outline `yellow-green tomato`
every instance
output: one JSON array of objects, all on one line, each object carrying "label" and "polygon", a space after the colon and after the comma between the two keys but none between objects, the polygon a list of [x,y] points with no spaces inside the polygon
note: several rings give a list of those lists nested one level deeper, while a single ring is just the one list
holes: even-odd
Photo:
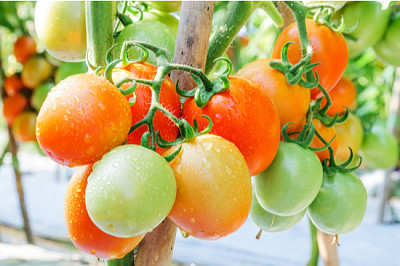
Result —
[{"label": "yellow-green tomato", "polygon": [[35,9],[35,26],[37,37],[51,55],[60,60],[73,62],[78,61],[82,61],[85,59],[86,51],[86,36],[85,13],[85,1],[46,1],[42,0],[37,2]]},{"label": "yellow-green tomato", "polygon": [[301,220],[305,213],[306,209],[294,215],[288,216],[281,216],[273,214],[262,208],[258,201],[253,190],[252,203],[250,213],[250,217],[253,223],[262,230],[270,233],[281,232],[285,231],[291,228],[297,224]]},{"label": "yellow-green tomato", "polygon": [[176,12],[180,10],[182,1],[146,1],[147,4],[153,8],[163,12],[169,13]]},{"label": "yellow-green tomato", "polygon": [[296,144],[281,141],[275,159],[269,167],[261,173],[255,176],[255,190],[258,201],[263,208],[273,214],[284,216],[294,215],[304,210],[314,200],[318,193],[322,183],[322,165],[315,153]]},{"label": "yellow-green tomato", "polygon": [[177,189],[175,178],[172,169],[164,158],[155,152],[138,145],[124,145],[116,148],[105,154],[102,159],[97,162],[93,165],[93,170],[88,179],[88,184],[86,190],[86,205],[88,213],[95,225],[108,234],[118,237],[131,237],[140,235],[150,231],[163,221],[170,211],[174,203]]},{"label": "yellow-green tomato", "polygon": [[51,82],[46,82],[48,83],[43,83],[38,87],[35,89],[32,95],[31,100],[31,105],[38,111],[39,111],[42,105],[51,89],[55,86],[55,84]]},{"label": "yellow-green tomato", "polygon": [[52,68],[49,62],[44,58],[40,56],[33,56],[28,59],[25,63],[22,71],[21,78],[24,86],[28,88],[33,90],[37,88],[41,83],[45,81],[49,78],[51,74]]},{"label": "yellow-green tomato", "polygon": [[384,61],[394,66],[400,66],[400,52],[399,54],[400,48],[400,16],[395,17],[386,30],[384,37],[373,47],[377,55]]},{"label": "yellow-green tomato", "polygon": [[337,172],[332,177],[324,173],[323,183],[320,191],[317,196],[308,209],[308,215],[315,226],[322,231],[329,234],[343,234],[352,231],[359,226],[363,219],[366,210],[367,194],[365,187],[358,177],[352,173],[344,173]]}]

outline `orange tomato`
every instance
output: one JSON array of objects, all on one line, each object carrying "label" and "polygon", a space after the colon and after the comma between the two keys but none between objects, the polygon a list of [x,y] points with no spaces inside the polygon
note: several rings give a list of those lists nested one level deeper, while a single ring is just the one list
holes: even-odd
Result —
[{"label": "orange tomato", "polygon": [[36,125],[36,120],[37,114],[33,112],[25,112],[21,114],[15,119],[15,120],[12,126],[12,130],[15,138],[16,140],[24,142],[27,141],[35,141],[36,139],[35,131]]},{"label": "orange tomato", "polygon": [[19,63],[24,64],[32,55],[36,54],[37,50],[36,49],[36,44],[32,37],[28,36],[20,36],[14,44],[14,48],[13,52],[16,59]]},{"label": "orange tomato", "polygon": [[[350,108],[355,101],[357,92],[356,88],[353,82],[349,79],[343,76],[333,89],[329,92],[332,102],[332,104],[326,113],[330,116],[335,116],[337,112],[340,115],[345,112],[345,107]],[[323,107],[326,103],[326,98],[323,98],[321,105]]]},{"label": "orange tomato", "polygon": [[[336,138],[332,141],[331,146],[332,147],[334,151],[334,156],[336,153],[336,151],[338,147],[338,142],[336,137],[335,137],[336,133],[335,128],[333,127],[327,127],[318,119],[313,119],[312,122],[315,128],[325,141],[329,143],[334,137]],[[325,150],[317,152],[315,152],[321,162],[325,159],[329,159],[330,157],[329,151],[330,150],[326,149]],[[315,148],[319,148],[325,146],[325,144],[315,135],[312,143],[310,146]]]},{"label": "orange tomato", "polygon": [[14,95],[9,97],[4,98],[3,103],[3,113],[5,118],[8,125],[11,125],[19,114],[28,106],[28,101],[22,94],[18,93]]},{"label": "orange tomato", "polygon": [[6,92],[8,96],[12,96],[16,94],[24,87],[22,82],[20,78],[17,74],[12,75],[12,76],[5,78],[4,83],[5,92]]}]

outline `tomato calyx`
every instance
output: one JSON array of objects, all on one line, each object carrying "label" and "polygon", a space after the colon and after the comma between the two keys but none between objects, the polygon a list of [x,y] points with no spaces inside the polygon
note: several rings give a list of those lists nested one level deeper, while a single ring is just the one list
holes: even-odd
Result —
[{"label": "tomato calyx", "polygon": [[316,23],[325,25],[326,26],[336,33],[341,33],[345,31],[346,29],[345,21],[344,20],[344,16],[342,15],[339,22],[335,21],[331,21],[333,13],[335,12],[335,7],[327,5],[318,5],[320,6],[315,6],[309,7],[309,11],[315,11],[313,15],[313,19]]}]

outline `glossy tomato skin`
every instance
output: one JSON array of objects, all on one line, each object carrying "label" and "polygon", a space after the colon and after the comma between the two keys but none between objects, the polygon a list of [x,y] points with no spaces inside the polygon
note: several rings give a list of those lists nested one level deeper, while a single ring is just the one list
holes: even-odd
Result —
[{"label": "glossy tomato skin", "polygon": [[141,235],[152,230],[165,219],[174,204],[177,188],[173,171],[165,159],[160,155],[149,149],[136,145],[124,145],[116,148],[107,153],[97,162],[93,166],[93,171],[88,179],[88,184],[86,190],[86,205],[88,213],[92,220],[100,229],[109,234],[119,237],[129,237]]},{"label": "glossy tomato skin", "polygon": [[363,141],[363,137],[364,133],[363,129],[362,124],[359,118],[354,115],[355,114],[350,113],[348,119],[343,123],[339,124],[335,124],[336,137],[338,146],[336,152],[335,160],[340,163],[345,162],[349,158],[350,154],[349,146],[352,150],[354,155],[356,155],[360,148]]},{"label": "glossy tomato skin", "polygon": [[[235,232],[245,221],[248,216],[251,205],[251,177],[243,156],[234,144],[218,136],[206,134],[197,137],[191,141],[181,144],[182,150],[175,159],[170,162],[177,182],[177,196],[173,207],[168,217],[184,232],[199,239],[214,240]],[[177,146],[167,150],[163,155],[167,155],[177,150]]]},{"label": "glossy tomato skin", "polygon": [[[277,109],[281,127],[290,122],[295,124],[291,126],[297,127],[305,117],[309,107],[310,101],[310,90],[303,87],[298,84],[292,86],[287,83],[285,75],[281,72],[269,66],[270,59],[261,59],[251,62],[244,67],[236,74],[239,76],[250,80],[259,85],[269,96]],[[296,106],[296,108],[288,108],[288,106]]]},{"label": "glossy tomato skin", "polygon": [[50,64],[46,59],[42,57],[37,57],[35,56],[30,58],[25,62],[23,70],[21,76],[22,81],[25,87],[26,87],[33,90],[49,78],[51,74],[52,68]]},{"label": "glossy tomato skin", "polygon": [[85,1],[55,1],[51,2],[45,1],[38,1],[35,7],[35,29],[39,40],[45,47],[48,53],[60,60],[72,62],[77,61],[84,61],[86,54],[86,35],[85,12]]},{"label": "glossy tomato skin", "polygon": [[37,114],[33,112],[25,112],[21,114],[15,119],[15,120],[12,126],[12,130],[15,138],[16,140],[24,142],[31,141],[35,141],[36,139],[35,131],[36,127],[36,120]]},{"label": "glossy tomato skin", "polygon": [[400,17],[396,17],[390,24],[387,28],[385,33],[383,37],[374,47],[374,49],[378,56],[384,61],[394,66],[400,66],[400,55],[398,52],[400,49]]},{"label": "glossy tomato skin", "polygon": [[[334,127],[327,127],[318,119],[313,119],[313,124],[315,128],[315,129],[322,137],[328,143],[333,139],[332,143],[330,144],[334,151],[334,155],[336,155],[336,151],[338,147],[338,142],[336,137],[336,132]],[[321,162],[326,159],[330,158],[329,150],[327,149],[320,151],[314,153],[317,155]],[[325,146],[325,145],[315,134],[313,141],[310,146],[314,148],[320,148]]]},{"label": "glossy tomato skin", "polygon": [[11,125],[19,114],[28,106],[28,101],[22,94],[18,93],[13,96],[4,98],[3,103],[3,114],[8,125]]},{"label": "glossy tomato skin", "polygon": [[[113,74],[113,79],[115,83],[128,77],[147,79],[151,80],[155,78],[157,71],[157,67],[153,65],[145,63],[135,63],[128,66],[124,69],[114,69]],[[169,77],[165,77],[161,87],[160,96],[160,104],[172,113],[175,117],[180,117],[181,113],[181,106],[180,97],[176,90],[175,85]],[[131,106],[132,116],[132,125],[136,124],[146,116],[149,110],[151,103],[151,91],[149,86],[138,83],[135,91],[137,99],[135,104]],[[161,134],[161,135],[165,140],[172,141],[176,139],[179,131],[179,128],[166,116],[160,112],[157,112],[154,118],[154,128],[156,133],[159,129]],[[130,134],[128,138],[128,144],[136,144],[140,145],[142,135],[148,130],[147,126],[142,126]],[[133,85],[130,83],[126,83],[120,88],[126,89]],[[161,154],[164,149],[157,146],[156,151]],[[125,97],[128,99],[132,97],[132,94]]]},{"label": "glossy tomato skin", "polygon": [[[320,84],[329,92],[336,84],[342,76],[347,65],[348,57],[348,51],[346,42],[342,34],[338,33],[335,33],[325,25],[317,24],[312,19],[307,19],[306,22],[307,33],[313,50],[313,54],[311,58],[311,63],[322,63],[312,69],[318,73]],[[288,41],[295,42],[289,46],[288,53],[289,61],[293,64],[298,63],[301,59],[301,48],[299,38],[298,29],[295,22],[283,30],[281,34],[279,35],[274,47],[272,55],[272,58],[277,59],[281,59],[281,49]],[[311,99],[315,100],[323,95],[318,88],[311,89]]]},{"label": "glossy tomato skin", "polygon": [[37,119],[36,134],[39,143],[42,148],[50,158],[63,165],[71,166],[83,165],[92,163],[100,159],[104,153],[109,151],[116,146],[121,144],[126,140],[131,124],[131,113],[128,101],[125,98],[113,84],[102,78],[93,74],[80,74],[69,77],[58,84],[51,90],[41,108]]},{"label": "glossy tomato skin", "polygon": [[[356,88],[353,82],[349,79],[345,77],[342,77],[332,90],[329,93],[332,101],[332,105],[330,107],[327,112],[328,115],[334,117],[338,113],[340,115],[344,113],[346,109],[345,108],[346,106],[349,110],[355,101],[357,92]],[[321,105],[323,107],[326,103],[326,98],[323,98]]]},{"label": "glossy tomato skin", "polygon": [[316,197],[320,189],[322,182],[322,166],[318,158],[311,150],[305,149],[296,144],[282,141],[275,158],[271,165],[264,171],[255,177],[255,192],[259,203],[267,211],[277,215],[284,216],[294,215],[304,210]]},{"label": "glossy tomato skin", "polygon": [[273,233],[286,231],[296,225],[303,217],[306,210],[304,210],[296,214],[289,216],[281,216],[273,214],[262,208],[258,201],[254,189],[253,191],[252,203],[250,213],[250,217],[253,223],[262,230],[268,232]]},{"label": "glossy tomato skin", "polygon": [[238,148],[245,158],[252,176],[258,174],[268,167],[274,158],[279,146],[280,134],[280,126],[279,117],[275,107],[268,95],[256,84],[246,79],[235,77],[229,77],[230,87],[227,91],[214,95],[205,107],[199,108],[196,104],[193,98],[187,98],[183,106],[182,117],[187,121],[192,124],[195,118],[198,123],[200,130],[204,129],[209,123],[207,119],[200,116],[205,115],[210,117],[214,123],[210,133],[220,136],[235,144]]},{"label": "glossy tomato skin", "polygon": [[19,63],[23,64],[32,56],[37,52],[36,48],[36,44],[32,37],[28,36],[20,36],[14,44],[14,48],[13,52],[16,59]]},{"label": "glossy tomato skin", "polygon": [[21,78],[16,74],[15,74],[4,79],[4,87],[5,91],[8,96],[12,96],[18,93],[24,87]]},{"label": "glossy tomato skin", "polygon": [[87,179],[92,171],[92,165],[88,165],[79,168],[74,174],[69,182],[65,197],[64,214],[66,227],[69,235],[72,241],[77,248],[85,252],[107,260],[121,258],[137,246],[138,244],[145,235],[129,238],[118,238],[105,233],[94,224],[88,215],[85,203],[85,198],[87,183]]},{"label": "glossy tomato skin", "polygon": [[340,173],[338,172],[330,177],[324,174],[323,183],[320,191],[317,196],[308,209],[308,215],[315,226],[320,230],[326,233],[334,235],[348,233],[358,227],[363,219],[365,213],[367,200],[367,193],[363,184],[357,176],[352,173]]},{"label": "glossy tomato skin", "polygon": [[370,131],[365,133],[362,145],[360,150],[360,154],[362,157],[366,165],[372,168],[381,169],[387,169],[393,167],[397,164],[398,160],[399,152],[398,143],[395,137],[389,132],[385,128],[378,126],[373,126]]}]

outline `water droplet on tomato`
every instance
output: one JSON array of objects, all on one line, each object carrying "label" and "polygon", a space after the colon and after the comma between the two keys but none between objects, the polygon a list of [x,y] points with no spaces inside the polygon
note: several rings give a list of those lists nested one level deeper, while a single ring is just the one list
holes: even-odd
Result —
[{"label": "water droplet on tomato", "polygon": [[218,123],[220,123],[223,117],[221,114],[216,114],[215,119],[214,118],[213,122]]},{"label": "water droplet on tomato", "polygon": [[225,171],[229,174],[233,173],[232,172],[232,171],[229,167],[225,165]]},{"label": "water droplet on tomato", "polygon": [[242,162],[240,160],[236,160],[236,164],[240,167],[242,166]]},{"label": "water droplet on tomato", "polygon": [[230,108],[228,109],[230,114],[236,114],[236,109],[232,108]]},{"label": "water droplet on tomato", "polygon": [[115,162],[114,162],[112,166],[115,168],[119,167],[120,163],[119,161]]},{"label": "water droplet on tomato", "polygon": [[182,230],[180,230],[181,234],[183,238],[188,238],[190,236],[189,233],[186,232]]},{"label": "water droplet on tomato", "polygon": [[93,248],[92,250],[91,248],[90,253],[94,255],[95,253],[96,255],[96,252]]},{"label": "water droplet on tomato", "polygon": [[202,161],[202,167],[209,169],[211,166],[210,160],[209,162],[206,158],[203,158]]},{"label": "water droplet on tomato", "polygon": [[213,145],[213,143],[211,142],[204,142],[202,143],[201,144],[202,148],[203,146],[204,151],[208,151],[211,150],[211,149]]},{"label": "water droplet on tomato", "polygon": [[195,223],[195,218],[191,218],[190,221],[191,223]]},{"label": "water droplet on tomato", "polygon": [[182,173],[181,169],[181,165],[178,165],[176,169],[177,173],[180,174]]}]

